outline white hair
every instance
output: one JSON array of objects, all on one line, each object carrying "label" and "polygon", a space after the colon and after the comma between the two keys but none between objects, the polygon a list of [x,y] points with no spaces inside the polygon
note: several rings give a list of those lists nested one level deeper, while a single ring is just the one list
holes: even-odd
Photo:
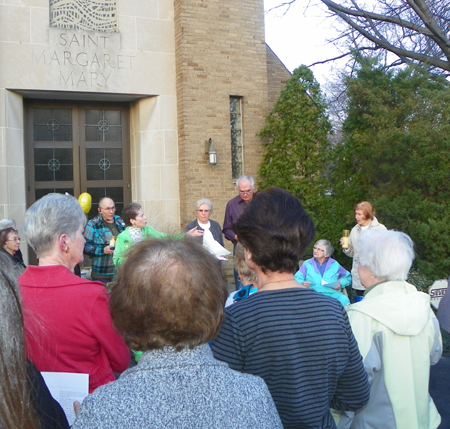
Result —
[{"label": "white hair", "polygon": [[16,223],[14,220],[6,218],[0,220],[0,230],[6,229],[11,227],[15,229],[17,229]]},{"label": "white hair", "polygon": [[206,198],[202,198],[197,201],[195,207],[195,211],[197,211],[199,207],[203,204],[207,205],[210,212],[211,214],[213,211],[213,205],[211,201],[210,200]]},{"label": "white hair", "polygon": [[324,248],[324,255],[325,257],[329,257],[333,254],[334,250],[333,246],[331,245],[330,241],[324,239],[320,239],[314,244],[317,245],[322,245]]},{"label": "white hair", "polygon": [[78,229],[86,224],[86,217],[77,199],[69,195],[65,195],[56,193],[51,193],[36,201],[27,211],[25,217],[25,222],[23,231],[30,245],[36,253],[38,258],[52,247],[57,239],[63,234],[70,236],[73,240]]},{"label": "white hair", "polygon": [[256,187],[255,186],[255,182],[252,176],[246,175],[241,175],[236,181],[236,185],[237,189],[239,187],[239,183],[243,180],[248,180],[250,183],[252,188]]},{"label": "white hair", "polygon": [[393,230],[384,231],[374,230],[369,230],[362,233],[358,239],[359,251],[359,264],[364,267],[368,268],[378,279],[395,280],[406,280],[415,255],[413,248],[414,244],[409,236],[404,233]]}]

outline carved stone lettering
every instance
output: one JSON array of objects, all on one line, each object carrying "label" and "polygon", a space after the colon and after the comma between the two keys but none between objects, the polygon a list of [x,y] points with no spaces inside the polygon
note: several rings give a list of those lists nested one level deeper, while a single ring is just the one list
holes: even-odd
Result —
[{"label": "carved stone lettering", "polygon": [[108,33],[108,35],[100,35],[95,32],[83,32],[79,30],[59,29],[49,28],[49,48],[41,50],[31,50],[31,64],[48,67],[48,76],[54,76],[61,87],[94,88],[106,88],[113,74],[119,73],[123,70],[132,70],[135,56],[122,53],[120,47],[120,33]]}]

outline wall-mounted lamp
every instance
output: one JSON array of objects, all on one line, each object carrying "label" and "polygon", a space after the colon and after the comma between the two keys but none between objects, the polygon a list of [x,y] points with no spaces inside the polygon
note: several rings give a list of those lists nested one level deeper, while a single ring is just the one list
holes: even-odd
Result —
[{"label": "wall-mounted lamp", "polygon": [[217,152],[215,148],[213,139],[211,137],[210,139],[206,141],[206,152],[204,152],[209,154],[209,164],[213,166],[217,164]]}]

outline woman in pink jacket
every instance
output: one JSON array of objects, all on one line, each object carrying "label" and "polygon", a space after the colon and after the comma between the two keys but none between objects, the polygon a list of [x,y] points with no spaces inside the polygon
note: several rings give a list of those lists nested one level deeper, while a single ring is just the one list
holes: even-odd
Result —
[{"label": "woman in pink jacket", "polygon": [[59,194],[49,194],[33,204],[27,211],[23,231],[30,245],[34,250],[39,260],[39,266],[29,266],[18,280],[23,303],[27,350],[27,356],[40,371],[83,373],[89,374],[89,392],[91,393],[99,386],[115,380],[114,372],[120,373],[127,369],[130,359],[129,351],[124,341],[113,326],[109,311],[109,295],[102,283],[83,279],[73,274],[74,267],[83,260],[85,216],[77,200],[71,196]]}]

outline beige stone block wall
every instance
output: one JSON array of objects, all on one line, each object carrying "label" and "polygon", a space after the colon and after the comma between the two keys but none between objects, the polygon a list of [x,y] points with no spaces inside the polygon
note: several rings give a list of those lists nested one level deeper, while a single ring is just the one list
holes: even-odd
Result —
[{"label": "beige stone block wall", "polygon": [[267,61],[268,85],[269,103],[271,107],[278,99],[282,90],[284,89],[287,80],[291,77],[291,73],[289,71],[279,59],[276,55],[271,49],[268,45],[266,45]]},{"label": "beige stone block wall", "polygon": [[[20,230],[23,226],[24,216],[26,209],[25,166],[25,160],[23,138],[24,128],[23,105],[23,100],[22,96],[11,91],[0,89],[0,202],[0,219],[7,217],[15,220]],[[26,242],[21,243],[21,250],[26,258],[27,252]]]},{"label": "beige stone block wall", "polygon": [[176,137],[176,119],[173,114],[174,110],[174,97],[167,97],[161,96],[142,99],[132,105],[131,112],[131,146],[132,200],[143,206],[150,225],[161,231],[174,232],[179,232],[180,228],[178,166],[178,147]]},{"label": "beige stone block wall", "polygon": [[[96,97],[92,94],[138,94],[143,97],[130,106],[130,142],[132,185],[132,199],[142,204],[151,224],[159,229],[174,232],[194,218],[192,207],[198,198],[209,197],[216,207],[212,218],[222,223],[226,202],[237,194],[231,175],[231,149],[229,107],[229,96],[242,96],[244,159],[244,173],[256,176],[262,152],[261,141],[255,136],[261,128],[284,72],[267,52],[264,37],[263,0],[174,0],[118,0],[119,34],[57,29],[48,27],[49,0],[2,0],[0,5],[0,172],[0,199],[0,217],[14,217],[22,227],[26,204],[24,144],[24,117],[22,96],[13,91],[28,90],[45,91],[46,98],[50,98],[53,90],[69,101],[73,92],[81,92],[87,101]],[[218,166],[210,167],[205,149],[205,140],[214,138],[218,156]],[[84,40],[109,37],[103,45],[84,44]],[[100,56],[99,65],[94,60],[94,55]],[[278,76],[274,84],[271,79],[273,73]]]},{"label": "beige stone block wall", "polygon": [[[195,218],[192,209],[197,199],[204,197],[210,198],[214,205],[214,212],[211,218],[222,224],[226,202],[237,194],[232,178],[229,96],[242,96],[244,160],[244,174],[256,175],[262,152],[261,141],[255,136],[264,125],[264,116],[268,111],[268,93],[266,51],[264,40],[263,0],[233,0],[225,2],[217,0],[204,1],[198,0],[175,0],[175,29],[177,76],[178,118],[180,169],[181,220],[184,224]],[[205,141],[213,137],[219,163],[214,167],[209,166],[208,156],[205,152]]]},{"label": "beige stone block wall", "polygon": [[25,207],[25,196],[23,108],[22,97],[12,92],[10,96],[19,100],[12,108],[6,105],[5,87],[17,90],[37,90],[45,92],[45,98],[52,99],[51,91],[58,91],[58,97],[70,100],[73,92],[83,93],[86,101],[96,98],[92,93],[117,94],[138,94],[145,97],[134,103],[130,109],[130,139],[132,186],[132,198],[148,209],[151,225],[163,229],[180,229],[176,87],[174,26],[173,22],[174,10],[172,0],[118,0],[118,13],[119,33],[106,33],[90,31],[49,28],[49,0],[5,0],[0,2],[0,120],[0,179],[9,186],[0,188],[0,216],[4,217],[20,208],[19,218],[23,218]]}]

